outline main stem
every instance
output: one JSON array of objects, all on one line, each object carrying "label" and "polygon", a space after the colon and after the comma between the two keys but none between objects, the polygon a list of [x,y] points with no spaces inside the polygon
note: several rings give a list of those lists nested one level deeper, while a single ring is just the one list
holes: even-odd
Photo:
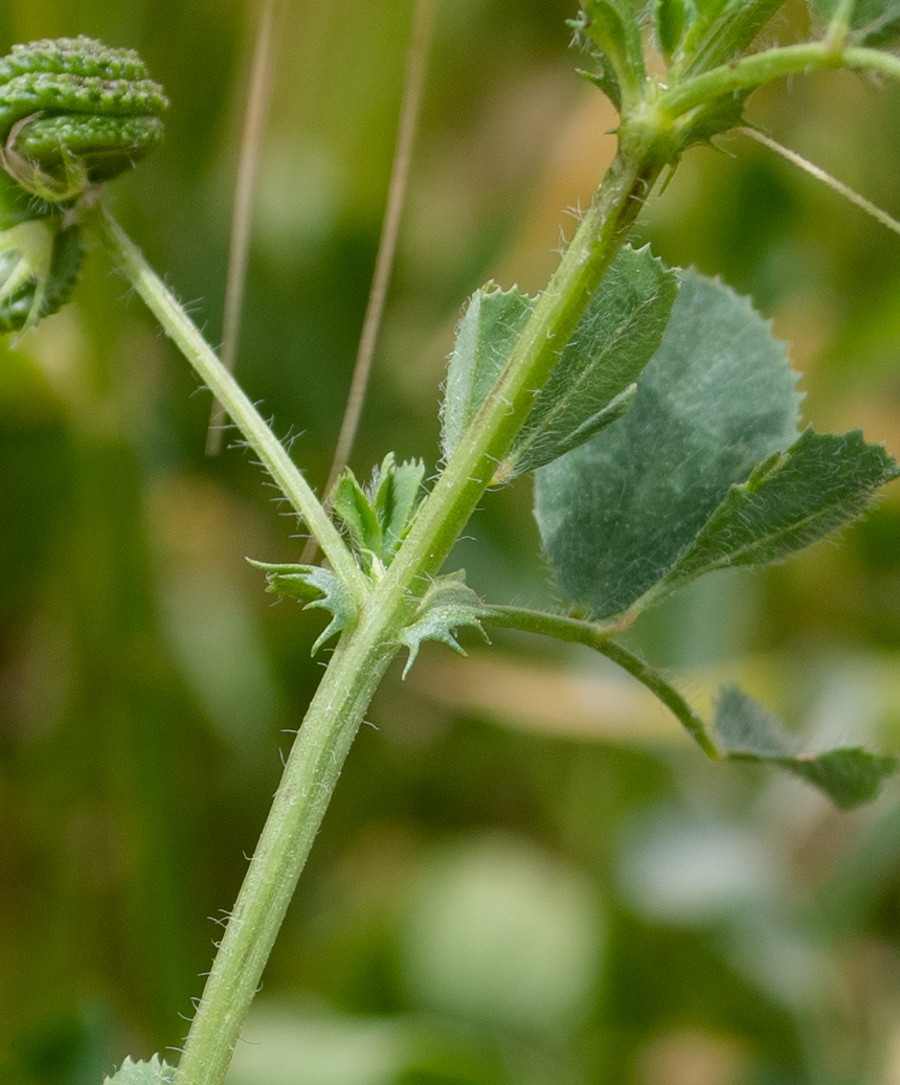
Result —
[{"label": "main stem", "polygon": [[[184,1047],[176,1078],[177,1085],[222,1085],[247,1012],[351,744],[376,689],[399,646],[399,634],[410,619],[422,588],[441,566],[530,411],[535,396],[546,381],[595,289],[623,242],[660,169],[660,164],[617,157],[543,294],[498,381],[417,516],[410,533],[382,580],[362,595],[356,628],[342,637],[309,708],[286,765],[265,826],[224,935]],[[113,257],[214,392],[227,392],[226,409],[241,429],[258,416],[181,309],[117,225],[105,217],[100,231]],[[301,512],[313,527],[336,572],[344,577],[343,543],[335,547],[318,514],[301,491]],[[271,471],[281,458],[258,431],[244,432]],[[362,575],[354,565],[351,582],[357,585]]]}]

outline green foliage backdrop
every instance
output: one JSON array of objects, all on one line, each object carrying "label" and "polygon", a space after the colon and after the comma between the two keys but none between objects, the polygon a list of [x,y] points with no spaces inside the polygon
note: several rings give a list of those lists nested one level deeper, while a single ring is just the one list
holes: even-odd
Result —
[{"label": "green foliage backdrop", "polygon": [[[863,811],[839,815],[799,781],[704,762],[663,715],[591,658],[499,641],[487,658],[472,636],[468,662],[430,645],[404,685],[394,673],[354,749],[264,982],[229,1081],[240,1085],[578,1085],[602,1081],[640,1085],[889,1085],[900,1071],[900,825],[895,784]],[[262,575],[242,560],[295,561],[302,545],[243,450],[203,457],[208,397],[97,252],[71,306],[0,352],[0,1080],[11,1085],[96,1085],[128,1049],[137,1057],[180,1044],[222,911],[232,903],[280,772],[279,758],[321,672],[308,655],[324,616],[266,596]],[[553,265],[565,208],[587,201],[611,153],[614,114],[575,76],[563,2],[442,0],[394,283],[354,468],[361,479],[387,451],[439,460],[438,387],[465,298],[486,278],[534,291]],[[385,0],[356,5],[296,0],[279,26],[274,102],[258,190],[239,374],[318,487],[325,482],[376,251],[399,102],[411,5]],[[803,417],[822,431],[856,428],[900,454],[900,241],[751,141],[735,136],[721,152],[694,149],[638,230],[666,262],[720,275],[772,317],[802,378]],[[635,630],[634,641],[656,664],[679,667],[698,705],[721,680],[740,679],[811,741],[900,747],[900,489],[895,484],[865,523],[776,570],[720,574],[675,596]],[[240,116],[257,10],[236,0],[8,0],[0,9],[0,53],[17,41],[82,33],[139,50],[172,99],[165,144],[111,196],[117,212],[214,341],[219,334]],[[761,90],[749,107],[754,121],[899,215],[900,88],[879,89],[846,72]],[[525,479],[486,501],[458,555],[474,588],[518,604],[549,596]],[[803,14],[789,6],[766,35],[789,37]]]}]

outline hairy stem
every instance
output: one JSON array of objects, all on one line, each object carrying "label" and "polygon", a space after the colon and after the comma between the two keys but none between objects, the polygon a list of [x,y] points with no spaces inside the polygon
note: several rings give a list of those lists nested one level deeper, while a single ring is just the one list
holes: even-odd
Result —
[{"label": "hairy stem", "polygon": [[381,623],[376,621],[360,636],[345,639],[338,647],[311,704],[287,762],[265,826],[226,928],[184,1047],[177,1071],[176,1085],[219,1085],[224,1080],[239,1033],[345,760],[366,709],[396,650]]},{"label": "hairy stem", "polygon": [[[494,387],[418,514],[409,535],[381,580],[358,591],[360,610],[357,625],[342,637],[304,720],[193,1021],[177,1071],[176,1085],[221,1085],[253,995],[354,736],[382,676],[400,646],[399,635],[412,616],[420,594],[443,563],[529,413],[536,393],[544,385],[597,285],[622,244],[662,165],[618,156],[614,162]],[[313,530],[336,573],[355,584],[363,576],[311,492],[270,431],[181,309],[117,224],[108,216],[101,219],[100,233],[117,263],[253,445],[279,484],[284,480],[292,500]]]},{"label": "hairy stem", "polygon": [[422,505],[406,541],[388,571],[387,577],[412,582],[416,576],[436,574],[507,453],[530,411],[537,393],[545,384],[594,291],[625,240],[635,218],[661,170],[661,164],[627,159],[619,155],[614,161],[555,272],[541,296],[494,387],[474,419],[426,502]]},{"label": "hairy stem", "polygon": [[713,760],[721,760],[721,755],[709,736],[704,723],[677,690],[667,682],[659,672],[610,637],[622,629],[618,624],[603,624],[516,607],[490,607],[484,612],[483,621],[581,644],[593,649],[616,663],[638,680],[669,708],[705,753]]},{"label": "hairy stem", "polygon": [[878,50],[861,47],[837,49],[826,43],[806,43],[767,50],[709,70],[680,84],[664,94],[657,105],[661,113],[674,120],[722,95],[764,84],[777,78],[797,74],[807,74],[816,70],[845,68],[876,71],[900,81],[900,58]]},{"label": "hairy stem", "polygon": [[363,597],[366,581],[355,560],[304,478],[270,428],[171,293],[145,260],[142,254],[106,209],[98,208],[91,221],[114,261],[236,424],[276,484],[315,536],[333,568],[358,600]]}]

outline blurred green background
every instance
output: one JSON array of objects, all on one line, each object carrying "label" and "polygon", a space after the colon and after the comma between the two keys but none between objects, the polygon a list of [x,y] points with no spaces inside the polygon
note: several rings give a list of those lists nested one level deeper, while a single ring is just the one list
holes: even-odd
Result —
[{"label": "blurred green background", "polygon": [[[737,766],[710,766],[655,703],[589,655],[500,636],[462,661],[439,646],[425,650],[406,684],[392,671],[353,750],[236,1055],[228,1085],[890,1085],[900,1083],[900,792],[895,784],[870,808],[840,815],[802,784]],[[96,1085],[122,1059],[180,1045],[222,915],[232,904],[320,665],[308,657],[323,616],[264,594],[260,575],[242,559],[296,560],[303,545],[245,450],[203,456],[209,398],[100,252],[92,253],[73,304],[0,352],[0,1075],[2,1085]],[[586,203],[611,153],[614,116],[598,92],[577,78],[565,20],[576,12],[572,0],[440,0],[419,141],[372,393],[353,465],[362,476],[389,450],[437,461],[439,382],[464,297],[488,277],[536,291],[552,268],[569,209]],[[279,29],[275,97],[260,175],[239,373],[317,487],[327,474],[371,276],[390,166],[411,13],[409,0],[293,0]],[[649,204],[637,234],[672,264],[694,264],[753,295],[803,372],[806,417],[820,429],[856,428],[900,454],[900,240],[750,140],[736,135],[719,150],[692,150],[666,192]],[[739,680],[808,740],[900,748],[900,487],[894,486],[865,523],[771,572],[710,577],[643,620],[633,638],[702,708],[719,680]],[[0,8],[0,52],[17,41],[82,33],[139,49],[172,98],[164,147],[108,193],[115,210],[215,343],[220,337],[232,192],[257,5],[233,0],[6,0]],[[899,215],[900,91],[834,72],[757,93],[749,114],[774,135]],[[454,560],[488,599],[530,604],[552,601],[524,481],[486,498]],[[789,3],[768,38],[802,33],[806,14]]]}]

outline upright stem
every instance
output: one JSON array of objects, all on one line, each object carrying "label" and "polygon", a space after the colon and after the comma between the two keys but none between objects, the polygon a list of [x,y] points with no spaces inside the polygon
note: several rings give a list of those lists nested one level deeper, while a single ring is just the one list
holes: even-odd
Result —
[{"label": "upright stem", "polygon": [[617,155],[556,270],[542,294],[494,388],[481,407],[427,501],[421,507],[407,539],[388,570],[388,577],[411,584],[417,576],[437,573],[526,420],[536,396],[546,382],[591,297],[622,244],[660,172],[661,165]]},{"label": "upright stem", "polygon": [[396,648],[385,642],[383,629],[369,629],[368,635],[341,641],[312,702],[289,757],[268,818],[224,934],[183,1049],[176,1076],[176,1085],[219,1085],[224,1080],[239,1033],[299,878],[358,727]]},{"label": "upright stem", "polygon": [[[418,515],[410,533],[381,581],[359,592],[359,622],[340,641],[298,734],[254,857],[230,919],[185,1044],[176,1079],[177,1085],[222,1085],[244,1019],[349,748],[377,686],[399,646],[399,635],[412,616],[420,589],[439,569],[528,415],[535,396],[548,377],[596,287],[623,242],[661,167],[617,157],[539,302],[498,381]],[[354,584],[363,578],[329,521],[303,481],[270,432],[174,300],[115,222],[105,217],[100,231],[114,258],[212,390],[223,398],[227,410],[277,479],[291,485],[292,499],[310,524],[337,573],[344,578],[349,559]]]}]

